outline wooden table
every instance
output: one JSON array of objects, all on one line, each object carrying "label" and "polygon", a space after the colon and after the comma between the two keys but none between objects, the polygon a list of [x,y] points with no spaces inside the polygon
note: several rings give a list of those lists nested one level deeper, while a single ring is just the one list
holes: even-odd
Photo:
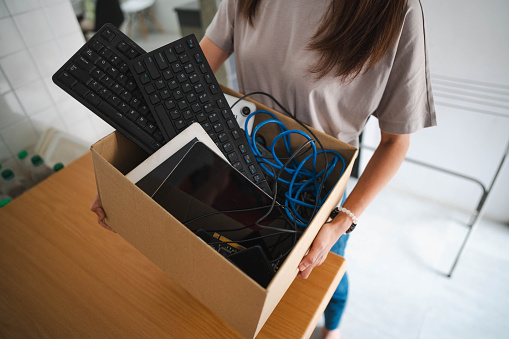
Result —
[{"label": "wooden table", "polygon": [[[239,334],[160,270],[116,233],[108,231],[97,225],[95,215],[88,209],[96,191],[91,155],[87,154],[0,210],[0,337],[47,338],[71,338],[75,337],[112,338],[144,337],[159,338],[242,338]],[[330,254],[324,264],[315,269],[308,280],[296,279],[271,316],[257,338],[298,338],[310,336],[334,289],[345,270],[344,259]]]}]

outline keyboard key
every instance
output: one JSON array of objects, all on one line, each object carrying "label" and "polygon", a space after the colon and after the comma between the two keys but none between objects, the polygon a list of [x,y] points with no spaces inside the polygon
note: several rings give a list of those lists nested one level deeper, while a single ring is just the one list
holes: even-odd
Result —
[{"label": "keyboard key", "polygon": [[96,80],[101,81],[106,75],[105,73],[98,69],[94,70],[91,74],[93,78],[94,77]]},{"label": "keyboard key", "polygon": [[194,48],[196,43],[193,38],[190,38],[186,40],[187,45],[188,43],[189,48]]},{"label": "keyboard key", "polygon": [[224,128],[222,123],[217,123],[213,125],[214,131],[217,133],[221,132],[225,129]]},{"label": "keyboard key", "polygon": [[175,101],[170,100],[166,101],[164,105],[165,105],[166,109],[170,110],[171,109],[176,107],[174,102]]},{"label": "keyboard key", "polygon": [[171,65],[173,66],[171,67],[174,73],[178,73],[178,72],[182,71],[182,65],[179,63],[175,63]]},{"label": "keyboard key", "polygon": [[62,72],[58,77],[58,79],[68,87],[73,87],[77,82],[77,80],[67,72]]},{"label": "keyboard key", "polygon": [[136,124],[141,127],[142,127],[142,128],[146,126],[148,122],[146,118],[142,116],[141,116],[136,120]]},{"label": "keyboard key", "polygon": [[194,84],[198,82],[199,82],[199,78],[197,74],[194,74],[190,75],[188,79],[189,79],[192,84]]},{"label": "keyboard key", "polygon": [[83,57],[79,57],[81,58],[76,59],[76,65],[77,65],[85,70],[85,71],[90,72],[96,67],[88,60]]},{"label": "keyboard key", "polygon": [[223,148],[225,152],[229,152],[233,150],[233,146],[232,144],[228,142],[227,144],[226,142],[223,146]]},{"label": "keyboard key", "polygon": [[125,101],[129,101],[132,97],[132,96],[131,92],[127,91],[123,91],[120,95],[120,98]]},{"label": "keyboard key", "polygon": [[225,142],[228,140],[228,137],[226,133],[220,133],[218,137],[220,142],[224,143]]},{"label": "keyboard key", "polygon": [[91,49],[90,48],[85,50],[85,56],[91,61],[95,64],[99,59],[101,59],[100,55],[95,52]]},{"label": "keyboard key", "polygon": [[140,74],[145,72],[145,68],[142,62],[140,61],[138,61],[134,63],[133,66],[137,74]]},{"label": "keyboard key", "polygon": [[188,63],[190,64],[185,64],[184,67],[185,72],[189,74],[190,73],[194,72],[194,68],[192,64]]},{"label": "keyboard key", "polygon": [[203,105],[203,109],[204,109],[206,113],[210,113],[210,112],[214,111],[214,108],[212,104],[210,103]]},{"label": "keyboard key", "polygon": [[193,93],[191,93],[186,96],[187,101],[191,104],[197,100],[197,96]]},{"label": "keyboard key", "polygon": [[243,168],[241,163],[239,162],[237,162],[233,164],[233,167],[239,171],[242,171]]},{"label": "keyboard key", "polygon": [[182,130],[186,128],[187,125],[186,124],[184,120],[180,119],[175,122],[175,126],[178,130]]},{"label": "keyboard key", "polygon": [[160,90],[166,87],[165,84],[165,82],[161,79],[156,81],[155,80],[155,85],[158,90]]},{"label": "keyboard key", "polygon": [[108,99],[108,101],[112,106],[117,107],[121,102],[120,98],[117,96],[114,95],[112,96]]},{"label": "keyboard key", "polygon": [[159,96],[156,92],[156,94],[152,94],[149,98],[150,98],[150,101],[152,104],[156,104],[160,102],[161,101]]},{"label": "keyboard key", "polygon": [[185,110],[183,113],[183,117],[187,120],[194,118],[194,114],[189,110]]},{"label": "keyboard key", "polygon": [[247,152],[247,151],[244,145],[242,144],[241,143],[238,147],[241,153],[244,154]]},{"label": "keyboard key", "polygon": [[215,113],[213,113],[208,116],[210,122],[213,123],[218,121],[219,119],[218,115]]},{"label": "keyboard key", "polygon": [[241,137],[238,131],[236,129],[232,131],[232,135],[235,140],[237,140],[241,138]]},{"label": "keyboard key", "polygon": [[201,106],[197,103],[195,105],[194,103],[191,107],[194,113],[196,113],[200,111],[201,110]]},{"label": "keyboard key", "polygon": [[108,41],[110,41],[114,39],[116,35],[115,34],[115,33],[108,29],[106,29],[101,35],[102,37]]},{"label": "keyboard key", "polygon": [[146,73],[144,73],[144,74],[139,77],[141,78],[139,78],[142,84],[146,84],[150,82],[151,80],[148,74]]},{"label": "keyboard key", "polygon": [[233,152],[231,154],[230,152],[227,156],[231,164],[232,163],[233,163],[237,161],[238,160],[238,156],[237,153]]},{"label": "keyboard key", "polygon": [[164,70],[164,69],[168,68],[168,64],[162,52],[155,54],[155,59],[160,70]]},{"label": "keyboard key", "polygon": [[186,101],[184,100],[180,100],[178,103],[178,108],[181,110],[183,110],[188,107],[188,105]]},{"label": "keyboard key", "polygon": [[86,86],[80,83],[77,83],[74,87],[73,89],[77,92],[80,96],[85,97],[90,91]]},{"label": "keyboard key", "polygon": [[78,80],[86,84],[86,83],[90,81],[91,79],[90,75],[89,75],[84,71],[76,66],[77,65],[72,64],[72,65],[68,67],[68,72]]},{"label": "keyboard key", "polygon": [[105,76],[102,80],[103,83],[106,87],[111,88],[115,83],[113,79],[107,76]]},{"label": "keyboard key", "polygon": [[130,119],[130,120],[134,122],[139,118],[140,114],[135,111],[131,109],[126,115],[126,117]]},{"label": "keyboard key", "polygon": [[118,69],[117,69],[113,67],[109,67],[106,71],[106,73],[110,75],[113,78],[115,78],[120,74]]},{"label": "keyboard key", "polygon": [[151,83],[145,86],[145,91],[147,94],[151,94],[155,92],[155,88],[153,84]]},{"label": "keyboard key", "polygon": [[140,54],[133,49],[130,49],[126,54],[126,55],[129,59],[133,59],[139,55]]},{"label": "keyboard key", "polygon": [[153,58],[151,57],[149,57],[145,59],[144,62],[147,68],[152,79],[158,79],[160,76],[159,72]]},{"label": "keyboard key", "polygon": [[112,91],[118,95],[120,95],[124,90],[124,88],[118,84],[114,84],[111,88]]},{"label": "keyboard key", "polygon": [[171,110],[170,113],[170,117],[173,119],[177,119],[181,117],[180,112],[177,110]]},{"label": "keyboard key", "polygon": [[174,52],[174,49],[170,47],[171,48],[167,48],[164,50],[164,54],[165,54],[167,58],[169,63],[173,63],[177,61],[178,60],[177,57]]},{"label": "keyboard key", "polygon": [[257,173],[256,169],[254,165],[249,165],[248,168],[251,174],[255,174]]},{"label": "keyboard key", "polygon": [[119,105],[116,107],[121,113],[126,114],[132,109],[126,104],[127,103],[121,102],[120,105]]},{"label": "keyboard key", "polygon": [[197,63],[201,63],[203,60],[202,56],[200,56],[202,55],[198,53],[194,55],[194,58]]},{"label": "keyboard key", "polygon": [[205,93],[203,93],[198,96],[199,99],[202,104],[210,100],[209,99],[209,98],[207,94]]},{"label": "keyboard key", "polygon": [[173,97],[175,100],[179,100],[183,98],[184,96],[183,92],[179,90],[178,90],[174,92]]},{"label": "keyboard key", "polygon": [[179,73],[176,77],[180,84],[181,83],[182,83],[188,80],[188,79],[185,73]]},{"label": "keyboard key", "polygon": [[101,58],[97,63],[96,65],[101,69],[104,71],[105,71],[110,67],[110,63],[109,63],[104,59]]},{"label": "keyboard key", "polygon": [[102,101],[99,96],[94,93],[90,93],[84,98],[94,106],[96,106]]},{"label": "keyboard key", "polygon": [[201,123],[207,120],[207,118],[205,114],[203,113],[199,113],[201,114],[196,115],[196,117],[198,121],[199,122]]},{"label": "keyboard key", "polygon": [[179,56],[180,61],[182,64],[186,64],[189,60],[189,56],[187,54],[183,54]]},{"label": "keyboard key", "polygon": [[227,120],[227,125],[230,130],[234,129],[236,126],[236,125],[232,119],[228,119],[230,120]]},{"label": "keyboard key", "polygon": [[104,45],[98,41],[97,40],[95,41],[91,44],[91,46],[95,51],[100,52],[104,47]]},{"label": "keyboard key", "polygon": [[184,93],[188,93],[188,92],[192,91],[193,87],[188,83],[186,83],[182,85],[182,89]]},{"label": "keyboard key", "polygon": [[178,81],[172,80],[167,83],[167,84],[170,90],[172,90],[172,91],[178,88],[179,88],[179,86],[177,82]]},{"label": "keyboard key", "polygon": [[99,95],[105,100],[106,100],[110,97],[112,96],[112,92],[105,88],[104,88],[99,91]]},{"label": "keyboard key", "polygon": [[175,52],[178,54],[183,53],[185,50],[184,46],[180,43],[178,44],[176,44],[175,47]]},{"label": "keyboard key", "polygon": [[123,42],[118,43],[117,45],[117,49],[118,49],[125,54],[130,48],[128,44],[122,41]]},{"label": "keyboard key", "polygon": [[165,80],[169,80],[169,79],[173,78],[173,72],[172,74],[171,70],[167,69],[169,70],[165,70],[163,73],[163,76]]},{"label": "keyboard key", "polygon": [[194,85],[195,92],[198,94],[202,93],[205,90],[203,85],[201,83],[197,83],[199,84]]},{"label": "keyboard key", "polygon": [[169,90],[165,89],[159,92],[161,100],[165,100],[171,98],[171,94]]}]

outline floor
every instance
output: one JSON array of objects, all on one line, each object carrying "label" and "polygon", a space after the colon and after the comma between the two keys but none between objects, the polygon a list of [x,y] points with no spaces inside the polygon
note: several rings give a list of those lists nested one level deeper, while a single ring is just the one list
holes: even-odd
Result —
[{"label": "floor", "polygon": [[[383,339],[400,339],[499,338],[509,338],[509,261],[509,225],[482,220],[465,250],[451,278],[446,276],[466,233],[469,215],[393,189],[389,186],[377,198],[360,219],[359,225],[350,238],[346,253],[350,283],[350,297],[341,325],[342,339],[372,338]],[[318,339],[320,331],[318,327],[310,338]],[[319,327],[324,324],[321,318]]]},{"label": "floor", "polygon": [[[350,238],[346,254],[351,289],[349,300],[341,325],[342,339],[427,339],[478,338],[487,339],[509,338],[509,229],[509,225],[482,220],[462,256],[451,278],[446,277],[467,230],[465,226],[469,219],[468,213],[457,211],[394,189],[388,186],[361,217],[359,225]],[[148,40],[143,39],[134,27],[133,38],[148,52],[180,37],[174,34],[151,33]],[[318,339],[323,317],[311,338]],[[356,183],[352,179],[351,188]]]}]

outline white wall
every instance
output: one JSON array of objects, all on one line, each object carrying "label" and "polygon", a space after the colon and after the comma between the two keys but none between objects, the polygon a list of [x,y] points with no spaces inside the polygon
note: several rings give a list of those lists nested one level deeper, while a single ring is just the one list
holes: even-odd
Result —
[{"label": "white wall", "polygon": [[17,168],[15,156],[20,150],[32,148],[48,127],[52,127],[72,135],[90,144],[111,131],[110,127],[69,95],[53,84],[51,77],[85,42],[69,0],[0,0],[0,162],[3,167]]},{"label": "white wall", "polygon": [[[489,186],[509,139],[509,19],[509,2],[505,0],[470,1],[450,0],[422,0],[424,6],[433,87],[437,113],[438,127],[424,130],[413,135],[409,157],[480,179],[485,185]],[[411,164],[405,163],[390,185],[394,187],[437,200],[449,205],[465,209],[474,209],[480,196],[480,190],[475,184]],[[488,203],[485,217],[509,223],[509,158],[503,167]],[[377,121],[373,118],[367,126],[365,144],[376,146],[378,139]],[[361,164],[365,165],[370,152],[366,151]]]},{"label": "white wall", "polygon": [[180,26],[177,13],[175,12],[175,8],[192,2],[192,0],[156,0],[156,1],[152,9],[156,17],[167,33],[180,34]]}]

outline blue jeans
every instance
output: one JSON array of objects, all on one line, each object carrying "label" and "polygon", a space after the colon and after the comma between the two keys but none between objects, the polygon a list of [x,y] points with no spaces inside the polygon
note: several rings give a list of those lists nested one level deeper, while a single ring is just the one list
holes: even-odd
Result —
[{"label": "blue jeans", "polygon": [[[325,320],[325,325],[326,329],[330,330],[334,330],[339,326],[340,320],[344,310],[346,304],[348,292],[348,280],[346,271],[331,299],[324,312]],[[345,250],[347,241],[349,237],[349,234],[343,234],[337,242],[333,246],[330,251],[344,257]]]}]

